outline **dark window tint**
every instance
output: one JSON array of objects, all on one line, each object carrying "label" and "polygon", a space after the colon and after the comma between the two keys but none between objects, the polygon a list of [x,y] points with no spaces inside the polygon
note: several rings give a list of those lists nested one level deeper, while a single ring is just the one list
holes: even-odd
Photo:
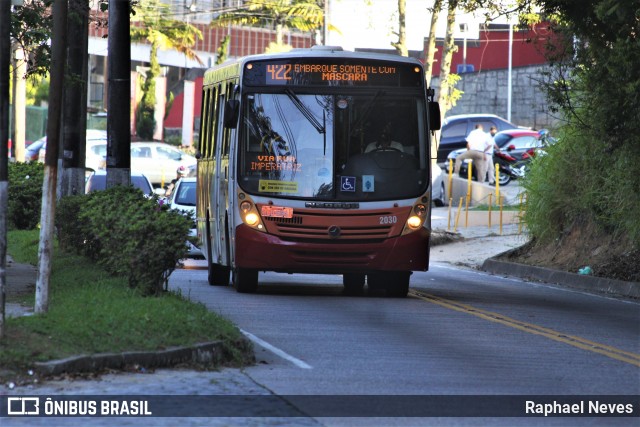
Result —
[{"label": "dark window tint", "polygon": [[467,134],[467,121],[462,121],[464,122],[454,123],[455,124],[445,126],[442,131],[442,137],[465,137]]},{"label": "dark window tint", "polygon": [[512,136],[507,134],[497,134],[494,138],[495,143],[500,147],[502,147],[508,143],[512,138]]},{"label": "dark window tint", "polygon": [[486,121],[484,120],[480,121],[474,121],[472,124],[472,130],[476,128],[475,127],[478,123],[482,124],[484,133],[485,132],[489,132],[491,126],[495,126],[498,127],[495,125],[497,124],[492,121]]},{"label": "dark window tint", "polygon": [[[89,180],[89,184],[87,189],[87,193],[94,191],[100,191],[106,189],[106,175],[92,175]],[[140,189],[144,194],[148,194],[152,193],[152,189],[147,181],[144,177],[140,176],[132,176],[131,180],[134,187]]]},{"label": "dark window tint", "polygon": [[189,206],[196,206],[196,182],[182,182],[179,187],[176,196],[175,203],[180,205]]}]

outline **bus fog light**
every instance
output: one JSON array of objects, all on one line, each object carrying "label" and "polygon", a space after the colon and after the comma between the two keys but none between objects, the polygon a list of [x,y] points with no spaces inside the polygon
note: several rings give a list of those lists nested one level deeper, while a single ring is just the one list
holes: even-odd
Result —
[{"label": "bus fog light", "polygon": [[252,212],[250,213],[249,213],[245,216],[244,221],[247,225],[251,226],[255,226],[259,221],[259,218],[257,214]]},{"label": "bus fog light", "polygon": [[426,213],[427,209],[425,205],[419,204],[414,207],[414,211],[418,216],[423,217]]},{"label": "bus fog light", "polygon": [[414,215],[414,216],[409,217],[407,221],[407,224],[410,228],[415,229],[419,228],[422,224],[422,219],[419,217]]},{"label": "bus fog light", "polygon": [[241,203],[240,208],[242,211],[243,212],[246,214],[251,210],[252,206],[250,202],[246,201],[245,201]]}]

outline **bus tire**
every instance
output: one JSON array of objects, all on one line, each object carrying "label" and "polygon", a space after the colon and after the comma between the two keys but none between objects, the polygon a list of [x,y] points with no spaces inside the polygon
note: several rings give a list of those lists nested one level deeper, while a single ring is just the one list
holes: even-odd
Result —
[{"label": "bus tire", "polygon": [[367,282],[368,290],[370,294],[379,294],[385,291],[385,272],[376,271],[378,272],[369,273],[367,276]]},{"label": "bus tire", "polygon": [[411,272],[393,272],[390,274],[390,278],[385,285],[386,293],[387,297],[401,298],[405,298],[408,294],[410,279]]},{"label": "bus tire", "polygon": [[255,293],[257,289],[258,281],[258,270],[253,269],[241,268],[237,268],[234,270],[233,279],[234,287],[238,293]]},{"label": "bus tire", "polygon": [[230,269],[227,267],[209,262],[208,265],[208,281],[209,285],[214,286],[228,286],[230,278]]},{"label": "bus tire", "polygon": [[411,272],[397,271],[379,271],[368,275],[368,283],[370,291],[375,292],[384,291],[387,297],[406,297],[408,293]]},{"label": "bus tire", "polygon": [[344,293],[348,295],[357,295],[362,294],[365,282],[365,275],[357,273],[344,273],[343,276]]}]

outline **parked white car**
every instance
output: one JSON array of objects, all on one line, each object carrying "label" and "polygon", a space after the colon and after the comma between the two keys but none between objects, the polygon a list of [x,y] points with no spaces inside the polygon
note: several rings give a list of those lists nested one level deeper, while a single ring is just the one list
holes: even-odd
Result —
[{"label": "parked white car", "polygon": [[[190,230],[190,236],[193,237],[197,236],[196,224],[195,220],[196,212],[196,177],[185,177],[177,180],[166,202],[169,204],[170,209],[177,210],[189,214],[193,221],[192,227]],[[200,249],[190,242],[187,242],[189,249],[188,253],[190,257],[202,257],[203,255]]]},{"label": "parked white car", "polygon": [[135,142],[131,144],[131,170],[139,172],[147,176],[156,187],[162,184],[167,184],[176,177],[176,172],[179,167],[183,166],[188,169],[196,166],[197,160],[195,157],[183,152],[176,147],[168,144],[157,142]]},{"label": "parked white car", "polygon": [[[102,145],[104,148],[104,152],[103,156],[106,156],[107,130],[90,129],[86,129],[86,142],[87,146],[86,151],[87,160],[86,165],[93,169],[99,169],[95,167],[99,162],[90,155],[90,147],[96,145]],[[42,163],[44,162],[47,143],[47,137],[45,136],[34,142],[26,148],[25,155],[25,161],[33,161],[37,160]]]}]

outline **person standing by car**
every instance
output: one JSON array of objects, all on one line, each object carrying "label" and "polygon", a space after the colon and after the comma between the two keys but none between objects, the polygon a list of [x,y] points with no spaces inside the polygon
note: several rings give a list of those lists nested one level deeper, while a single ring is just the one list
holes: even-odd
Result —
[{"label": "person standing by car", "polygon": [[459,174],[460,168],[463,160],[468,159],[472,160],[476,171],[476,175],[478,182],[485,182],[486,172],[487,172],[485,154],[488,147],[492,142],[492,139],[489,134],[484,132],[482,123],[478,123],[466,138],[467,142],[467,151],[456,157],[454,171],[455,175]]},{"label": "person standing by car", "polygon": [[181,166],[177,169],[176,174],[176,178],[174,178],[166,188],[165,195],[168,198],[171,194],[174,188],[176,183],[180,178],[187,177],[189,174],[189,170],[186,166]]},{"label": "person standing by car", "polygon": [[490,139],[490,143],[488,148],[486,152],[487,172],[489,185],[495,185],[495,167],[493,159],[494,150],[497,149],[499,150],[495,142],[494,137],[497,132],[496,126],[491,126],[489,131]]}]

